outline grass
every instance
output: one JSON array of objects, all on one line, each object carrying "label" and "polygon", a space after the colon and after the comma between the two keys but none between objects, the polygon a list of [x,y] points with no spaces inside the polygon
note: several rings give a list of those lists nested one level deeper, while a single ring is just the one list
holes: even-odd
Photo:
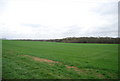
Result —
[{"label": "grass", "polygon": [[[3,53],[3,73],[2,77],[5,79],[117,79],[118,77],[118,44],[90,44],[70,43],[60,43],[48,42],[28,41],[23,41],[7,40],[3,40],[3,45],[2,49]],[[27,55],[39,58],[47,59],[55,61],[60,63],[53,63],[37,61],[31,58],[22,55]],[[73,66],[77,68],[79,70],[75,70],[75,68],[66,68],[66,65],[71,67]]]}]

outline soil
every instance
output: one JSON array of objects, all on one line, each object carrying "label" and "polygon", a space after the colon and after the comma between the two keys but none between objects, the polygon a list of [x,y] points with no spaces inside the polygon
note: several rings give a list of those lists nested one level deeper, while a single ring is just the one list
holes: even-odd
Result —
[{"label": "soil", "polygon": [[59,63],[59,62],[51,60],[41,58],[35,57],[28,55],[23,55],[21,56],[26,56],[31,58],[36,61],[40,61],[53,63]]}]

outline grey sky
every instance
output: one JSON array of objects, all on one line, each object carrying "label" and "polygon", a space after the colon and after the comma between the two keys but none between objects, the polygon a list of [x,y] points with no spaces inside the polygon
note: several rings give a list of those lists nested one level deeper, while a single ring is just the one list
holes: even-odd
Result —
[{"label": "grey sky", "polygon": [[19,39],[23,38],[30,39],[52,39],[56,38],[73,37],[95,36],[95,37],[99,36],[110,37],[117,37],[118,35],[118,0],[0,0],[0,36],[3,38],[8,38],[12,39],[16,38]]}]

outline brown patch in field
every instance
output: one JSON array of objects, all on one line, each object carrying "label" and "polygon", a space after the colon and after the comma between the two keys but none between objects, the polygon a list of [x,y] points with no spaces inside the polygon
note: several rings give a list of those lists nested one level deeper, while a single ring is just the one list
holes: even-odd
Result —
[{"label": "brown patch in field", "polygon": [[70,66],[66,65],[65,64],[66,68],[70,69],[74,69],[73,70],[78,72],[79,73],[87,73],[87,71],[82,69],[80,69],[74,66]]},{"label": "brown patch in field", "polygon": [[76,71],[80,71],[77,67],[73,66],[64,65],[67,67],[65,68],[71,69],[72,68]]},{"label": "brown patch in field", "polygon": [[51,60],[40,58],[28,55],[23,55],[21,56],[26,56],[31,58],[36,61],[48,62],[53,63],[60,63],[52,60]]},{"label": "brown patch in field", "polygon": [[87,71],[86,70],[82,70],[74,66],[70,66],[66,65],[65,64],[66,68],[71,69],[73,69],[78,72],[86,73]]},{"label": "brown patch in field", "polygon": [[53,63],[49,63],[50,66],[54,66],[54,64]]},{"label": "brown patch in field", "polygon": [[[66,65],[65,64],[66,68],[75,70],[76,71],[79,73],[79,72],[82,73],[80,72],[87,74],[90,72],[87,70],[82,70],[74,66],[70,66]],[[99,73],[95,73],[96,76],[100,78],[104,78],[104,76],[103,75]],[[94,72],[93,71],[93,73],[94,73]]]},{"label": "brown patch in field", "polygon": [[49,62],[54,63],[58,63],[58,62],[46,59],[39,58],[33,57],[32,57],[34,60],[39,61]]},{"label": "brown patch in field", "polygon": [[71,70],[69,69],[73,69],[73,70],[78,72],[79,73],[89,74],[89,72],[90,72],[94,73],[96,77],[103,78],[104,78],[104,75],[103,75],[99,73],[95,73],[94,71],[86,69],[80,69],[74,66],[71,66],[65,65],[63,63],[51,60],[40,58],[28,55],[19,55],[21,56],[25,56],[30,58],[36,61],[38,61],[45,62],[51,66],[54,66],[54,63],[59,63],[59,65],[63,65],[68,69]]},{"label": "brown patch in field", "polygon": [[105,77],[101,74],[96,74],[96,76],[100,78],[104,78]]}]

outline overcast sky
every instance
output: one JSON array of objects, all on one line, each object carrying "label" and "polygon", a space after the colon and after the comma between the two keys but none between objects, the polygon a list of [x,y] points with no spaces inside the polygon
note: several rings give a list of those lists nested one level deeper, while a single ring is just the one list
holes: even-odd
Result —
[{"label": "overcast sky", "polygon": [[84,37],[93,36],[98,37],[102,36],[106,37],[117,37],[118,35],[118,0],[0,0],[0,35],[2,38],[17,39],[53,39],[57,38],[74,37]]}]

